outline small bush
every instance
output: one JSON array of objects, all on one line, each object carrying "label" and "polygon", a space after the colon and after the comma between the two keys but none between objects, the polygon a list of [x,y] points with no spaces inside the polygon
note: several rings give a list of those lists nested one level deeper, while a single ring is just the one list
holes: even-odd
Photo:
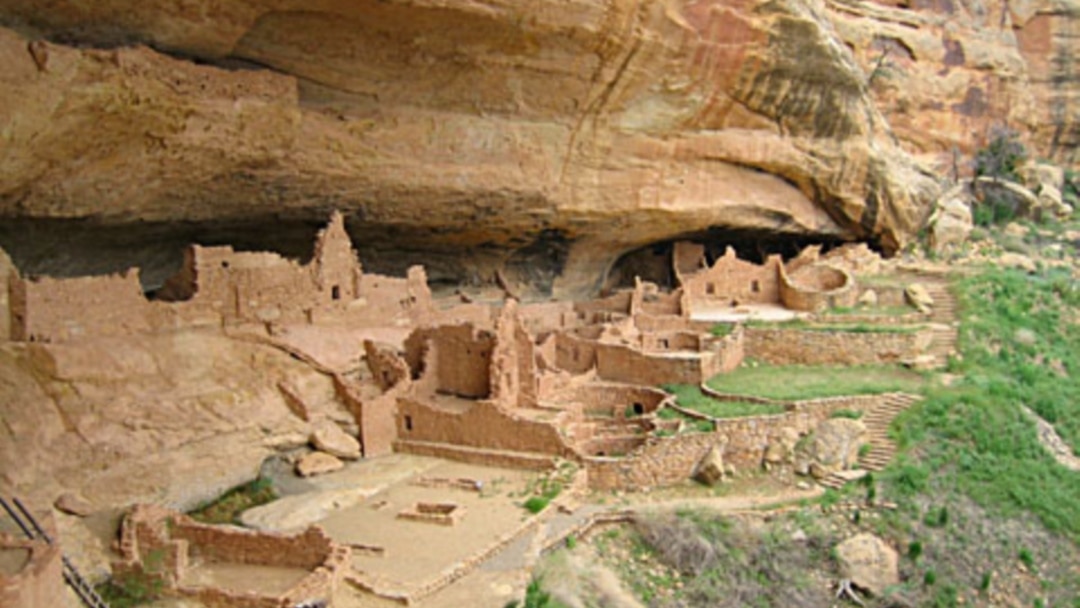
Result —
[{"label": "small bush", "polygon": [[278,497],[269,478],[260,477],[252,481],[230,489],[217,499],[200,506],[187,514],[197,521],[212,524],[229,524],[238,523],[238,518],[241,513],[250,508],[271,502]]},{"label": "small bush", "polygon": [[839,409],[834,411],[830,414],[830,418],[842,418],[856,420],[861,419],[863,415],[862,411],[847,409]]},{"label": "small bush", "polygon": [[1020,562],[1026,566],[1029,570],[1034,570],[1034,559],[1031,551],[1026,548],[1021,548],[1018,554],[1018,558]]},{"label": "small bush", "polygon": [[1020,164],[1027,158],[1027,153],[1025,148],[1019,140],[1018,133],[1003,126],[996,126],[991,128],[987,145],[976,152],[975,159],[975,175],[980,176],[986,176],[998,179],[1006,179],[1012,181],[1019,181],[1018,169]]},{"label": "small bush", "polygon": [[923,549],[921,541],[913,541],[909,543],[907,555],[913,561],[917,561],[921,557]]},{"label": "small bush", "polygon": [[719,323],[710,327],[710,333],[716,337],[725,337],[731,334],[734,329],[734,324],[728,323]]},{"label": "small bush", "polygon": [[936,572],[932,570],[928,570],[924,573],[923,582],[924,586],[933,586],[936,582],[937,579]]},{"label": "small bush", "polygon": [[537,514],[544,510],[550,502],[550,499],[544,496],[533,496],[526,500],[523,506],[527,510],[533,514]]},{"label": "small bush", "polygon": [[572,550],[577,547],[577,538],[573,535],[568,535],[565,540],[565,545],[567,549]]}]

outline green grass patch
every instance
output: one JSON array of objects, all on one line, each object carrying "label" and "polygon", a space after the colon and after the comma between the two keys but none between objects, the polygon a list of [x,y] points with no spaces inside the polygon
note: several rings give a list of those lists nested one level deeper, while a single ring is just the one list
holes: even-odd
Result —
[{"label": "green grass patch", "polygon": [[716,337],[725,337],[729,335],[733,332],[735,325],[731,323],[719,323],[710,327],[710,333]]},{"label": "green grass patch", "polygon": [[[658,411],[658,417],[665,420],[672,420],[679,419],[684,421],[683,432],[711,432],[715,429],[713,423],[708,420],[702,420],[687,415],[677,410],[665,407]],[[656,436],[670,436],[675,433],[661,429],[656,432]]]},{"label": "green grass patch", "polygon": [[753,416],[771,415],[784,413],[784,407],[779,404],[764,404],[748,402],[727,402],[714,399],[704,394],[698,386],[690,385],[663,385],[663,389],[675,395],[679,406],[715,418],[731,418]]},{"label": "green grass patch", "polygon": [[917,312],[916,309],[909,306],[901,305],[900,306],[838,307],[827,309],[824,314],[828,316],[842,317],[846,315],[893,317],[903,316]]},{"label": "green grass patch", "polygon": [[927,398],[900,416],[897,425],[900,442],[910,455],[883,472],[891,495],[903,497],[925,492],[937,495],[960,492],[1008,517],[1026,511],[1038,516],[1047,529],[1080,541],[1080,486],[1073,473],[1055,462],[1038,441],[1034,424],[1020,409],[1023,403],[1047,420],[1076,452],[1080,442],[1080,287],[1067,271],[1046,271],[1032,277],[1021,271],[992,269],[957,283],[963,316],[960,339],[963,360],[955,361],[951,370],[964,376],[951,386],[929,389]]},{"label": "green grass patch", "polygon": [[743,366],[730,373],[721,374],[709,379],[706,385],[722,393],[761,397],[778,400],[797,400],[850,395],[876,394],[899,391],[920,392],[927,383],[926,376],[921,373],[894,366],[782,366],[758,365],[753,367]]},{"label": "green grass patch", "polygon": [[215,500],[200,506],[187,514],[195,520],[210,524],[229,524],[238,523],[239,514],[250,508],[271,502],[278,497],[272,486],[272,482],[267,478],[260,477],[254,480],[231,489]]}]

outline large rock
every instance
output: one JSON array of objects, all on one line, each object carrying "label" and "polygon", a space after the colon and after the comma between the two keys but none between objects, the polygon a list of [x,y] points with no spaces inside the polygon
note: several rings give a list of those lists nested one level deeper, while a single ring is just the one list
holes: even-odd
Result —
[{"label": "large rock", "polygon": [[977,205],[1001,207],[1008,210],[1013,217],[1022,218],[1035,217],[1041,206],[1038,195],[1020,184],[1004,179],[997,179],[985,176],[976,178],[972,183],[973,194]]},{"label": "large rock", "polygon": [[823,478],[834,472],[851,468],[857,462],[859,449],[867,440],[867,431],[863,421],[846,418],[835,418],[823,421],[815,429],[810,450],[810,473],[817,478]]},{"label": "large rock", "polygon": [[921,312],[925,314],[931,312],[934,304],[934,300],[925,286],[919,283],[913,283],[905,287],[904,294],[905,300]]},{"label": "large rock", "polygon": [[932,250],[938,253],[944,253],[966,243],[973,228],[973,219],[969,201],[970,195],[966,187],[959,186],[952,189],[945,194],[936,202],[934,211],[928,223],[929,227],[929,244]]},{"label": "large rock", "polygon": [[[501,269],[507,280],[572,293],[593,289],[614,261],[629,250],[709,228],[834,239],[868,239],[895,251],[917,231],[939,186],[899,145],[866,85],[866,75],[820,6],[794,0],[743,4],[560,0],[495,5],[407,0],[391,3],[334,1],[302,5],[256,0],[224,8],[197,0],[180,5],[159,0],[138,4],[104,0],[89,8],[69,0],[48,3],[14,0],[0,6],[0,19],[29,23],[49,38],[79,42],[77,47],[44,42],[28,53],[28,39],[12,30],[0,30],[0,110],[19,119],[8,125],[0,155],[0,214],[37,218],[91,218],[98,224],[169,229],[173,222],[234,223],[258,227],[287,218],[303,225],[338,207],[351,216],[363,254],[373,268],[427,261],[452,278],[491,278]],[[129,44],[147,42],[173,56]],[[151,259],[130,261],[152,272]]]},{"label": "large rock", "polygon": [[708,486],[713,486],[723,481],[725,477],[725,464],[723,459],[724,445],[714,445],[709,449],[696,466],[693,475],[694,479]]},{"label": "large rock", "polygon": [[836,556],[840,567],[841,577],[848,579],[856,586],[880,597],[884,594],[887,588],[899,584],[898,554],[891,546],[872,534],[862,533],[843,541],[836,548]]},{"label": "large rock", "polygon": [[344,467],[344,463],[336,457],[330,454],[322,452],[312,452],[302,456],[297,462],[295,469],[298,475],[302,477],[311,477],[337,471]]},{"label": "large rock", "polygon": [[342,459],[358,459],[361,455],[361,447],[359,441],[346,433],[336,424],[330,421],[321,421],[311,433],[311,443],[317,449]]}]

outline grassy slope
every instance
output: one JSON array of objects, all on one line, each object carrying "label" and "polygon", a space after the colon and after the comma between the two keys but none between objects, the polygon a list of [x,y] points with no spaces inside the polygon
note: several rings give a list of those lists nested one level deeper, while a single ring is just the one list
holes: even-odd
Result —
[{"label": "grassy slope", "polygon": [[901,497],[922,493],[961,492],[979,503],[1008,516],[1025,510],[1037,516],[1048,529],[1080,542],[1080,476],[1057,464],[1037,441],[1034,424],[1024,416],[1019,406],[1024,403],[1052,424],[1076,452],[1080,444],[1080,327],[1077,316],[1080,309],[1080,286],[1063,271],[1030,276],[1018,271],[991,270],[957,284],[964,318],[961,333],[962,360],[953,364],[953,371],[964,374],[955,386],[930,391],[927,399],[907,412],[897,423],[901,445],[907,448],[908,458],[891,467],[886,476],[892,493]]}]

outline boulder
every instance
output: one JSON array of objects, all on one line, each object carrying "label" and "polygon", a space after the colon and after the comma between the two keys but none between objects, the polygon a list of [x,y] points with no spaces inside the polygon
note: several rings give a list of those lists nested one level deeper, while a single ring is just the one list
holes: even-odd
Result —
[{"label": "boulder", "polygon": [[921,312],[925,314],[931,312],[935,302],[924,285],[918,283],[914,283],[907,286],[904,291],[905,300]]},{"label": "boulder", "polygon": [[964,186],[959,186],[952,189],[936,201],[934,211],[929,220],[929,244],[932,251],[942,253],[959,246],[967,241],[973,226],[973,219],[970,204],[970,192]]},{"label": "boulder", "polygon": [[720,445],[713,445],[699,462],[695,468],[693,475],[694,479],[708,486],[713,486],[721,482],[725,479],[725,467],[723,459],[724,446]]},{"label": "boulder", "polygon": [[765,451],[764,460],[767,465],[774,464],[779,464],[793,461],[795,447],[799,439],[799,433],[793,429],[785,428],[778,433],[770,438],[769,443]]},{"label": "boulder", "polygon": [[56,499],[54,506],[62,512],[80,517],[86,517],[94,512],[94,505],[84,498],[71,492],[65,492]]},{"label": "boulder", "polygon": [[836,555],[842,577],[849,580],[858,587],[867,591],[876,596],[882,596],[889,587],[899,584],[898,553],[881,539],[871,534],[861,533],[846,540],[836,546]]},{"label": "boulder", "polygon": [[361,446],[357,439],[347,434],[337,425],[329,421],[322,421],[312,432],[310,440],[312,445],[317,449],[339,458],[348,459],[358,459],[361,455]]},{"label": "boulder", "polygon": [[879,301],[877,292],[872,289],[868,289],[858,298],[857,303],[859,306],[868,307],[876,307]]},{"label": "boulder", "polygon": [[1013,217],[1023,218],[1032,216],[1035,211],[1040,205],[1038,197],[1034,192],[1015,182],[983,176],[972,181],[972,191],[977,205],[988,205],[1007,208]]},{"label": "boulder", "polygon": [[1017,170],[1025,186],[1031,190],[1037,192],[1043,187],[1050,186],[1060,191],[1064,187],[1065,179],[1065,172],[1063,168],[1054,164],[1035,161],[1028,161]]},{"label": "boulder", "polygon": [[298,461],[295,467],[297,474],[303,477],[310,477],[332,472],[342,469],[345,465],[341,460],[330,454],[323,452],[312,452],[301,457]]},{"label": "boulder", "polygon": [[1043,184],[1038,188],[1037,193],[1039,203],[1037,209],[1036,216],[1040,219],[1047,217],[1067,218],[1073,214],[1073,207],[1065,203],[1061,189],[1055,186],[1047,184]]},{"label": "boulder", "polygon": [[1037,269],[1035,262],[1028,256],[1017,253],[1008,252],[1000,255],[997,261],[998,265],[1004,267],[1021,269],[1027,272],[1035,272]]},{"label": "boulder", "polygon": [[834,472],[851,468],[857,462],[859,448],[866,441],[867,433],[865,425],[862,421],[845,418],[835,418],[823,421],[816,427],[810,449],[810,473],[817,478],[822,478]]}]

